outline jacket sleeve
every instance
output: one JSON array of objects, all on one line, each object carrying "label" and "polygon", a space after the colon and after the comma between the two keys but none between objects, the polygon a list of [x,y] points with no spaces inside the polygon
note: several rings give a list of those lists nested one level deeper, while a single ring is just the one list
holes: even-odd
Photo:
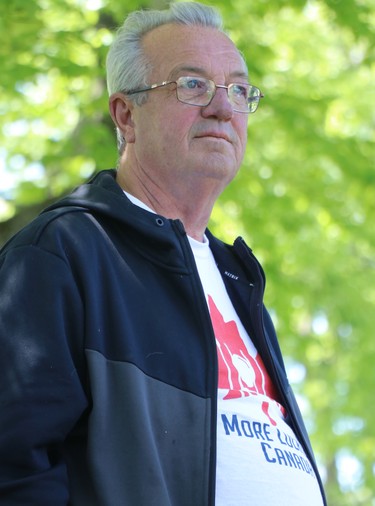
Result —
[{"label": "jacket sleeve", "polygon": [[63,457],[63,444],[87,406],[88,402],[80,378],[84,373],[77,370],[81,368],[83,324],[81,299],[70,269],[64,259],[34,246],[20,246],[10,250],[0,258],[0,503],[8,506],[24,504],[43,506],[66,506],[69,500],[68,479]]}]

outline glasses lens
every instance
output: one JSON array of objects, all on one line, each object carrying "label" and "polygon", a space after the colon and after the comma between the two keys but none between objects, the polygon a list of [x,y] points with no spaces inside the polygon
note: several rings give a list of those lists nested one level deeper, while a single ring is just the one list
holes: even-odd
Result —
[{"label": "glasses lens", "polygon": [[[177,97],[179,101],[187,104],[199,106],[206,106],[211,102],[216,90],[216,84],[211,80],[200,77],[184,76],[177,79],[176,84]],[[229,101],[232,105],[234,111],[245,113],[252,113],[257,110],[261,96],[261,92],[258,88],[247,83],[230,83],[227,88]],[[220,89],[226,86],[218,86]]]},{"label": "glasses lens", "polygon": [[177,81],[177,98],[182,102],[192,105],[203,106],[208,105],[212,97],[215,90],[215,84],[211,81],[203,78],[197,77],[180,77]]},{"label": "glasses lens", "polygon": [[249,92],[248,103],[248,108],[250,113],[252,113],[256,111],[258,107],[261,96],[261,92],[258,88],[254,86],[250,86]]},{"label": "glasses lens", "polygon": [[244,84],[233,83],[228,86],[228,96],[234,110],[240,112],[249,112],[249,103],[250,85]]}]

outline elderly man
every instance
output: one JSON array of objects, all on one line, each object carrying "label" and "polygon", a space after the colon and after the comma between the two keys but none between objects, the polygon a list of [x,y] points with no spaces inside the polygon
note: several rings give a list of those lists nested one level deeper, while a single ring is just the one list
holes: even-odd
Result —
[{"label": "elderly man", "polygon": [[72,506],[324,506],[326,500],[304,424],[288,383],[274,328],[263,305],[264,273],[241,237],[231,247],[214,238],[206,228],[215,200],[239,170],[246,146],[248,113],[254,113],[263,94],[248,82],[247,66],[234,44],[222,30],[217,12],[197,3],[175,3],[166,11],[135,12],[126,19],[109,52],[107,69],[111,116],[117,128],[120,152],[119,169],[103,172],[43,213],[4,247],[0,259],[1,408],[0,413],[0,503],[5,505]]}]

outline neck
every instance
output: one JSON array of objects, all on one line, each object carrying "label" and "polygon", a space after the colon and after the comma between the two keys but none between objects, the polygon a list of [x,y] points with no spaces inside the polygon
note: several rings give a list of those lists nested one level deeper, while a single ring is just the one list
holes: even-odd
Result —
[{"label": "neck", "polygon": [[217,182],[214,184],[204,179],[189,185],[185,182],[175,181],[167,185],[153,179],[146,171],[138,170],[134,170],[125,162],[121,160],[117,175],[117,182],[124,190],[140,200],[158,214],[170,219],[179,219],[183,224],[187,234],[191,237],[199,241],[203,241],[204,234],[215,202],[220,192],[217,188]]}]

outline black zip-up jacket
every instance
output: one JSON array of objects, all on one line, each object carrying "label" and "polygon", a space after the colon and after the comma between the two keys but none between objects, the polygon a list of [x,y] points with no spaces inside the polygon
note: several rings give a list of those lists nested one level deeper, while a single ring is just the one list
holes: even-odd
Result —
[{"label": "black zip-up jacket", "polygon": [[[204,295],[188,240],[181,222],[150,213],[132,204],[115,181],[115,171],[103,171],[90,182],[47,210],[12,239],[1,251],[0,262],[0,505],[71,506],[214,506],[215,496],[217,381],[217,355],[214,335]],[[303,421],[288,382],[273,325],[263,305],[264,275],[260,265],[242,239],[238,238],[232,246],[225,245],[207,232],[213,253],[236,311],[258,350],[288,412],[288,420],[305,451],[321,483]]]}]

